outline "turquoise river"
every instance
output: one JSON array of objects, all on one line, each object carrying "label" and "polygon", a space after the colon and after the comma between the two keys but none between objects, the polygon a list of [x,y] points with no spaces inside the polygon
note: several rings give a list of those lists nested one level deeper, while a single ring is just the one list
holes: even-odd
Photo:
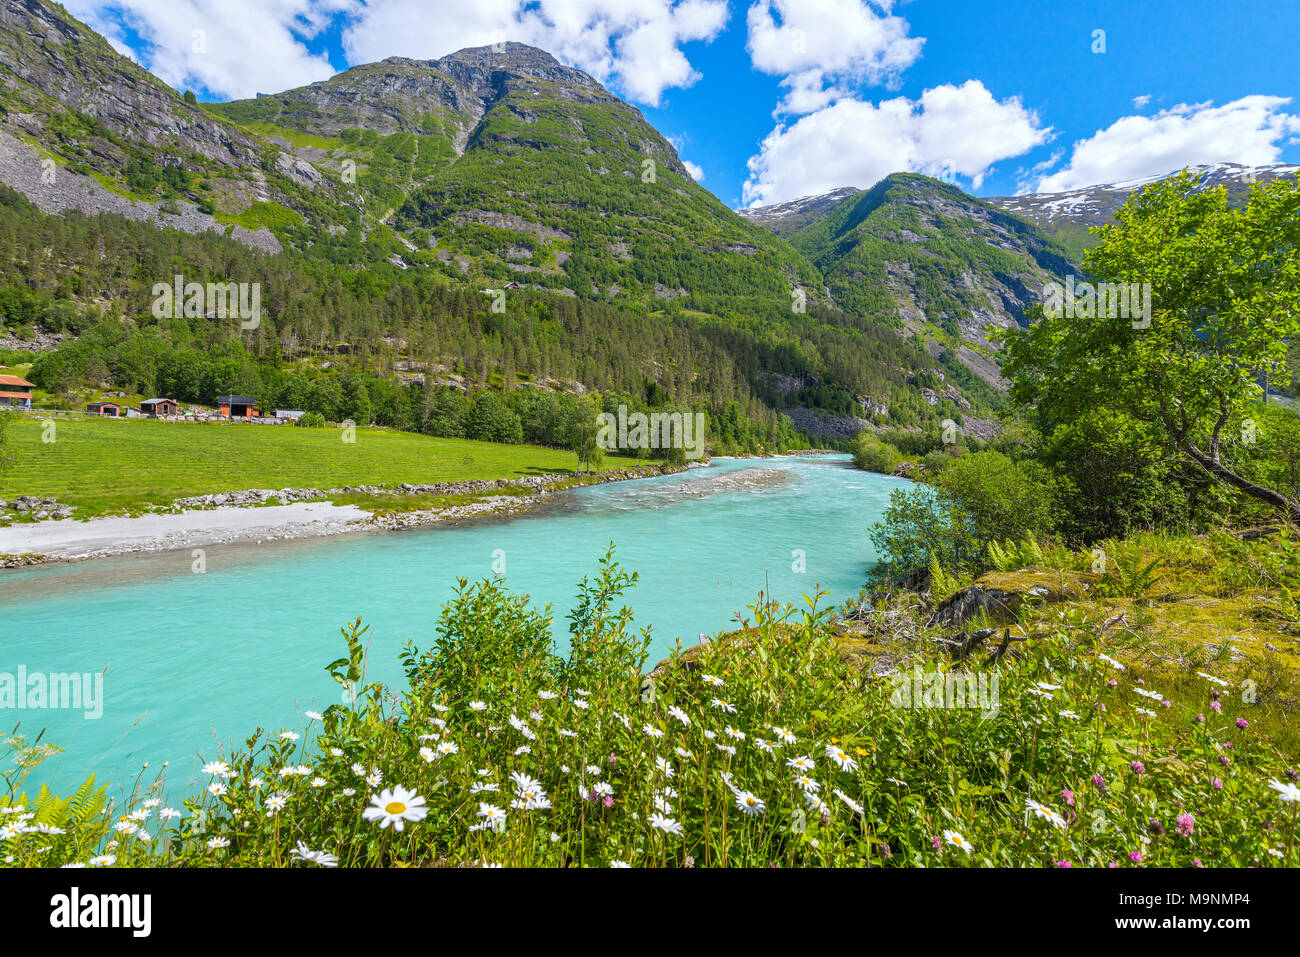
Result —
[{"label": "turquoise river", "polygon": [[115,797],[129,790],[147,761],[147,780],[167,761],[167,791],[175,800],[194,789],[202,759],[212,759],[257,728],[303,730],[306,710],[322,710],[340,697],[323,666],[346,653],[338,628],[358,615],[370,624],[367,679],[401,684],[400,649],[408,639],[426,648],[457,578],[483,579],[503,560],[507,586],[553,606],[557,648],[567,649],[566,617],[581,577],[594,574],[605,546],[615,542],[618,562],[640,574],[639,584],[624,596],[638,627],[652,627],[654,661],[674,646],[728,628],[769,582],[774,598],[795,602],[819,584],[836,603],[857,592],[874,557],[868,531],[903,480],[857,471],[844,455],[727,460],[661,478],[600,485],[549,496],[544,506],[521,516],[407,530],[207,548],[206,573],[195,574],[188,550],[0,572],[2,673],[103,673],[103,716],[93,719],[71,710],[0,710],[4,734],[19,722],[29,741],[44,729],[44,740],[65,749],[38,767],[24,785],[29,791],[45,781],[58,793],[71,792],[93,769]]}]

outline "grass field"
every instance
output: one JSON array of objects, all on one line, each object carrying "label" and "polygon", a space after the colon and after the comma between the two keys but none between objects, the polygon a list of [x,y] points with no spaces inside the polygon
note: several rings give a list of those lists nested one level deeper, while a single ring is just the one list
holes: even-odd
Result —
[{"label": "grass field", "polygon": [[[342,430],[235,424],[174,423],[146,420],[56,419],[53,442],[42,442],[44,425],[37,417],[23,417],[10,425],[8,445],[15,461],[0,477],[0,499],[26,494],[55,497],[60,503],[78,506],[77,518],[164,506],[180,497],[253,488],[315,487],[324,489],[361,484],[427,483],[520,477],[551,472],[571,472],[577,467],[577,455],[561,450],[432,437],[396,431],[357,429],[354,443],[344,443]],[[627,467],[633,460],[610,457],[605,467]]]}]

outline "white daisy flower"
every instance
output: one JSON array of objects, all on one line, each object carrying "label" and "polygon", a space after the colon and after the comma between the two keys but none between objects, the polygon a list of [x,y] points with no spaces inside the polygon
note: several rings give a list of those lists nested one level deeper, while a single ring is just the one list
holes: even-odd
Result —
[{"label": "white daisy flower", "polygon": [[677,836],[681,836],[685,833],[682,824],[674,819],[656,813],[650,815],[649,822],[651,826],[660,830],[667,834],[671,834]]},{"label": "white daisy flower", "polygon": [[484,819],[485,823],[494,831],[499,833],[504,828],[507,818],[505,810],[489,803],[480,802],[477,816]]},{"label": "white daisy flower", "polygon": [[1300,787],[1293,783],[1283,782],[1278,779],[1272,779],[1268,782],[1270,788],[1277,791],[1281,800],[1289,803],[1300,802]]},{"label": "white daisy flower", "polygon": [[962,850],[968,855],[971,853],[971,846],[963,836],[958,832],[954,830],[943,830],[943,837],[946,842]]},{"label": "white daisy flower", "polygon": [[739,809],[748,816],[754,816],[761,815],[765,810],[765,803],[755,795],[747,791],[736,791],[735,796],[736,804]]},{"label": "white daisy flower", "polygon": [[1067,823],[1063,817],[1055,811],[1031,799],[1026,799],[1026,807],[1037,817],[1048,822],[1057,828],[1063,830],[1067,828]]},{"label": "white daisy flower", "polygon": [[856,813],[860,815],[864,813],[863,806],[851,798],[845,793],[838,789],[834,789],[832,793],[837,797],[847,806]]},{"label": "white daisy flower", "polygon": [[400,786],[396,786],[390,789],[384,789],[379,795],[372,795],[370,806],[364,809],[363,816],[366,820],[377,822],[382,829],[392,826],[394,830],[400,832],[404,830],[405,822],[419,822],[428,814],[425,798]]},{"label": "white daisy flower", "polygon": [[323,867],[336,867],[338,863],[337,856],[323,851],[313,851],[303,842],[299,841],[295,849],[290,852],[295,859],[308,863],[314,863]]}]

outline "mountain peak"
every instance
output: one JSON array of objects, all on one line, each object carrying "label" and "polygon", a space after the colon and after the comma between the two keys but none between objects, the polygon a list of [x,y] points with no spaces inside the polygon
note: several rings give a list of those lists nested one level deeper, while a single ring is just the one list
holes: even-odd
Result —
[{"label": "mountain peak", "polygon": [[551,69],[563,66],[552,54],[539,48],[513,41],[477,47],[464,48],[431,62],[439,66],[452,63],[459,63],[484,68],[517,70],[542,69]]},{"label": "mountain peak", "polygon": [[754,223],[764,226],[778,235],[792,231],[814,220],[823,218],[843,201],[861,192],[859,188],[852,186],[842,186],[823,193],[803,196],[793,200],[761,206],[738,209],[740,215]]}]

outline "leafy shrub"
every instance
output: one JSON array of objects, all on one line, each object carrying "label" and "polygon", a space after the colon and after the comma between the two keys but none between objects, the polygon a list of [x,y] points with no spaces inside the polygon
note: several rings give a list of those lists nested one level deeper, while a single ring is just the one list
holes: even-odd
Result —
[{"label": "leafy shrub", "polygon": [[932,473],[937,475],[949,467],[954,462],[954,457],[943,451],[936,450],[926,453],[922,460],[924,466]]},{"label": "leafy shrub", "polygon": [[869,433],[864,432],[860,434],[854,443],[853,450],[854,461],[859,469],[885,474],[891,474],[901,460],[898,450],[892,446],[881,441]]},{"label": "leafy shrub", "polygon": [[323,428],[327,425],[324,416],[316,412],[305,412],[297,421],[297,426],[307,428]]},{"label": "leafy shrub", "polygon": [[960,457],[936,479],[937,484],[960,504],[973,520],[981,545],[993,540],[1022,540],[1028,536],[1044,535],[1052,530],[1056,509],[1054,484],[1046,469],[1031,460],[1017,462],[998,452],[985,450]]},{"label": "leafy shrub", "polygon": [[869,576],[874,585],[896,585],[928,570],[934,562],[947,569],[958,570],[974,565],[983,548],[973,516],[951,494],[925,486],[893,490],[881,520],[871,528],[870,535],[878,559]]}]

